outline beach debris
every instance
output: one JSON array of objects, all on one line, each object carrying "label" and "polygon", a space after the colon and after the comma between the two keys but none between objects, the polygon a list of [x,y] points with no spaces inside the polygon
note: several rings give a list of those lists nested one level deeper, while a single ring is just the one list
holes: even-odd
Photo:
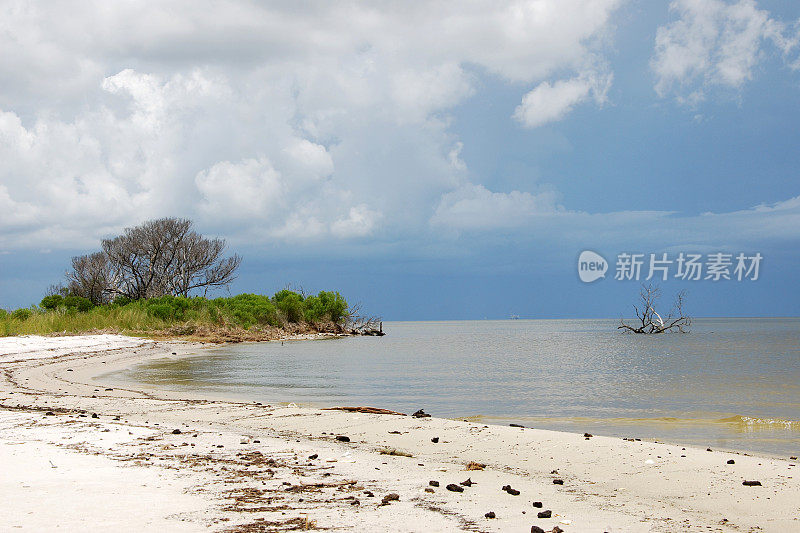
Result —
[{"label": "beach debris", "polygon": [[[564,530],[561,528],[557,526],[554,526],[550,533],[563,533]],[[564,521],[561,522],[564,523]]]},{"label": "beach debris", "polygon": [[554,479],[553,482],[553,484],[559,485],[563,485],[564,483],[565,482],[561,479]]},{"label": "beach debris", "polygon": [[318,454],[313,454],[309,456],[308,459],[311,460],[317,459],[319,457]]},{"label": "beach debris", "polygon": [[182,433],[183,432],[179,429],[175,429],[172,431],[172,435],[173,434],[177,435]]},{"label": "beach debris", "polygon": [[438,443],[439,441],[439,437],[433,437],[432,439],[431,437],[431,442],[434,443]]},{"label": "beach debris", "polygon": [[543,503],[539,501],[536,501],[532,503],[532,506],[535,508],[541,508],[543,507]]},{"label": "beach debris", "polygon": [[353,499],[350,503],[350,505],[357,506],[361,505],[360,504],[360,501],[357,499]]},{"label": "beach debris", "polygon": [[395,493],[389,493],[382,498],[382,500],[381,504],[383,505],[387,505],[391,502],[393,501],[397,501],[401,500],[399,494]]},{"label": "beach debris", "polygon": [[350,442],[350,438],[348,436],[338,435],[334,438],[338,441],[343,442]]},{"label": "beach debris", "polygon": [[551,518],[552,514],[552,511],[550,510],[546,510],[538,513],[537,516],[539,518]]},{"label": "beach debris", "polygon": [[727,464],[735,464],[735,461],[733,459],[729,459],[727,462]]},{"label": "beach debris", "polygon": [[50,459],[49,462],[51,466],[51,468],[58,468],[57,465],[55,465]]},{"label": "beach debris", "polygon": [[467,462],[466,469],[468,471],[479,470],[483,470],[486,466],[486,464],[485,464],[472,461],[468,463]]},{"label": "beach debris", "polygon": [[532,526],[531,527],[531,533],[545,533],[545,530],[538,526],[534,525]]},{"label": "beach debris", "polygon": [[492,519],[496,518],[496,514],[493,512],[492,511],[485,513],[484,517],[488,519]]},{"label": "beach debris", "polygon": [[519,424],[514,423],[510,423],[509,426],[511,427],[522,428],[526,428],[526,426]]},{"label": "beach debris", "polygon": [[746,480],[741,483],[745,486],[762,486],[761,482],[756,480]]},{"label": "beach debris", "polygon": [[382,414],[404,416],[408,416],[404,413],[403,413],[386,409],[371,407],[359,406],[357,407],[338,407],[324,408],[321,410],[339,410],[349,412],[354,412],[370,414]]},{"label": "beach debris", "polygon": [[586,434],[585,432],[583,436],[586,438],[590,438],[594,436],[593,435],[587,432]]},{"label": "beach debris", "polygon": [[426,418],[432,416],[429,414],[425,413],[423,409],[420,409],[412,414],[412,417],[417,418]]},{"label": "beach debris", "polygon": [[96,413],[92,413],[91,416],[91,418],[96,419],[100,418],[99,417]]},{"label": "beach debris", "polygon": [[435,491],[434,489],[430,487],[426,487],[424,490],[425,492],[430,493],[435,493]]},{"label": "beach debris", "polygon": [[446,489],[453,492],[462,492],[465,490],[461,486],[454,484],[451,483],[446,486]]},{"label": "beach debris", "polygon": [[45,416],[53,416],[55,415],[54,412],[50,411],[47,411],[45,414]]},{"label": "beach debris", "polygon": [[387,433],[391,434],[395,434],[399,435],[403,433],[399,431],[390,431]]},{"label": "beach debris", "polygon": [[430,482],[429,480],[429,485],[433,487],[439,487],[440,485],[440,483],[438,481],[432,480]]},{"label": "beach debris", "polygon": [[705,451],[709,452],[712,452],[713,451],[710,447]]},{"label": "beach debris", "polygon": [[516,489],[514,489],[509,485],[504,485],[501,490],[505,491],[506,492],[511,495],[517,496],[520,495],[520,491]]},{"label": "beach debris", "polygon": [[471,479],[472,478],[468,478],[468,479],[459,483],[460,485],[469,487],[473,485],[474,484]]},{"label": "beach debris", "polygon": [[374,493],[372,491],[366,490],[365,489],[364,493],[366,497],[374,497]]},{"label": "beach debris", "polygon": [[799,458],[796,456],[790,456],[790,460],[796,460]]}]

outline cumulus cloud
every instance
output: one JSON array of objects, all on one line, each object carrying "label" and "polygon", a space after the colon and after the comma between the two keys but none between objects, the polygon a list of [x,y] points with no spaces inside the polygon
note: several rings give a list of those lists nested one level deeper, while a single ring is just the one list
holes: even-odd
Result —
[{"label": "cumulus cloud", "polygon": [[540,84],[524,96],[522,102],[515,110],[514,118],[527,127],[532,128],[561,119],[572,110],[574,106],[592,98],[598,104],[604,103],[612,80],[612,74],[583,76],[565,80],[560,80],[552,84],[546,81]]},{"label": "cumulus cloud", "polygon": [[679,102],[696,103],[704,99],[708,90],[714,87],[737,89],[752,78],[755,67],[771,51],[777,51],[792,68],[797,68],[797,62],[791,58],[798,47],[797,29],[771,17],[768,11],[760,9],[754,0],[740,0],[731,3],[720,0],[674,0],[670,5],[670,10],[677,15],[678,19],[658,29],[655,42],[655,54],[650,64],[656,76],[655,89],[661,97],[674,94]]},{"label": "cumulus cloud", "polygon": [[306,239],[349,240],[382,234],[386,239],[427,230],[430,217],[450,194],[478,186],[460,154],[468,150],[451,131],[447,113],[476,93],[486,77],[541,92],[546,81],[568,75],[568,83],[590,83],[589,96],[569,97],[561,112],[601,93],[590,78],[605,49],[610,19],[623,0],[536,0],[404,3],[314,3],[298,7],[291,2],[262,4],[243,1],[197,3],[177,0],[147,6],[98,2],[41,4],[12,0],[0,5],[0,128],[1,242],[2,247],[87,246],[109,233],[151,217],[173,215],[194,217],[204,231],[223,232],[233,240]]}]

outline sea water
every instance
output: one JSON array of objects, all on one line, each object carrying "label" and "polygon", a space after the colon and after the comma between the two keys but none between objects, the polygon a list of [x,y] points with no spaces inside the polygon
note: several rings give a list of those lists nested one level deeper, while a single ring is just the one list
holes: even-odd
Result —
[{"label": "sea water", "polygon": [[224,397],[265,403],[286,402],[318,406],[373,406],[411,413],[421,408],[434,416],[501,424],[516,423],[530,427],[639,438],[782,455],[800,454],[800,318],[734,319],[695,319],[689,334],[629,335],[616,330],[617,320],[533,320],[417,322],[384,322],[385,337],[354,337],[328,340],[233,344],[205,350],[197,357],[157,360],[111,375],[114,380],[136,381],[180,391],[197,391]]}]

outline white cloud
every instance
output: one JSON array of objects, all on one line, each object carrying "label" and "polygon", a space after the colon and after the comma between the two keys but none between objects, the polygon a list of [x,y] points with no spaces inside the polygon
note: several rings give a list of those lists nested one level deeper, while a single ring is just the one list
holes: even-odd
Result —
[{"label": "white cloud", "polygon": [[753,77],[753,70],[769,51],[768,44],[774,45],[791,66],[790,54],[798,47],[798,34],[792,34],[785,24],[771,17],[767,11],[758,8],[755,0],[741,0],[731,3],[720,0],[675,0],[670,5],[670,10],[678,15],[678,19],[658,29],[655,44],[655,54],[651,62],[651,67],[656,75],[655,89],[660,96],[675,95],[679,102],[696,103],[704,99],[708,90],[714,87],[738,89]]},{"label": "white cloud", "polygon": [[577,105],[591,98],[599,105],[605,102],[607,92],[611,85],[612,75],[608,74],[601,76],[592,75],[578,77],[567,80],[560,80],[552,84],[548,82],[543,82],[524,96],[522,102],[515,110],[514,117],[526,127],[532,128],[561,119]]},{"label": "white cloud", "polygon": [[[605,51],[610,18],[624,0],[532,0],[459,2],[440,0],[423,3],[314,3],[301,8],[290,2],[265,4],[242,1],[202,4],[178,0],[151,5],[100,2],[40,4],[11,0],[0,5],[0,137],[2,205],[15,215],[0,219],[0,247],[88,246],[104,235],[155,216],[176,215],[194,217],[202,229],[246,239],[305,238],[340,240],[377,236],[388,239],[428,231],[428,221],[445,196],[468,185],[469,171],[460,153],[469,150],[452,134],[447,113],[477,92],[488,75],[501,82],[533,87],[557,76],[588,81]],[[590,99],[600,94],[592,84]]]}]

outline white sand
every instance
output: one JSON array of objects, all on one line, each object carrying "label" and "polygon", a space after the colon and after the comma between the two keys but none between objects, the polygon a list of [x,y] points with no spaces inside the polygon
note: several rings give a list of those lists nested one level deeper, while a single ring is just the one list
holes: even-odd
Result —
[{"label": "white sand", "polygon": [[[20,353],[9,351],[14,342],[0,339],[5,354],[0,392],[0,459],[6,467],[0,477],[0,502],[13,511],[0,529],[10,524],[33,530],[84,531],[89,523],[120,531],[243,531],[278,530],[311,525],[357,531],[529,531],[534,524],[548,531],[557,526],[567,532],[640,531],[800,531],[800,483],[794,461],[654,443],[539,430],[494,426],[456,421],[248,404],[188,398],[153,389],[110,390],[97,376],[148,358],[196,353],[201,347],[185,343],[159,343],[114,337],[111,351],[97,352],[104,344],[95,337],[45,338],[39,348],[29,339]],[[469,479],[476,483],[457,494],[444,486]],[[550,519],[537,519],[536,500],[553,512]],[[465,471],[467,461],[486,463],[485,471]],[[398,493],[400,500],[379,506],[382,496]],[[403,450],[414,457],[379,454],[386,449]],[[744,480],[760,480],[762,487],[743,487]],[[521,492],[517,497],[500,489],[506,484]],[[335,435],[348,435],[350,442],[337,442]],[[430,479],[441,485],[426,493]],[[483,517],[491,510],[497,519]]]}]

